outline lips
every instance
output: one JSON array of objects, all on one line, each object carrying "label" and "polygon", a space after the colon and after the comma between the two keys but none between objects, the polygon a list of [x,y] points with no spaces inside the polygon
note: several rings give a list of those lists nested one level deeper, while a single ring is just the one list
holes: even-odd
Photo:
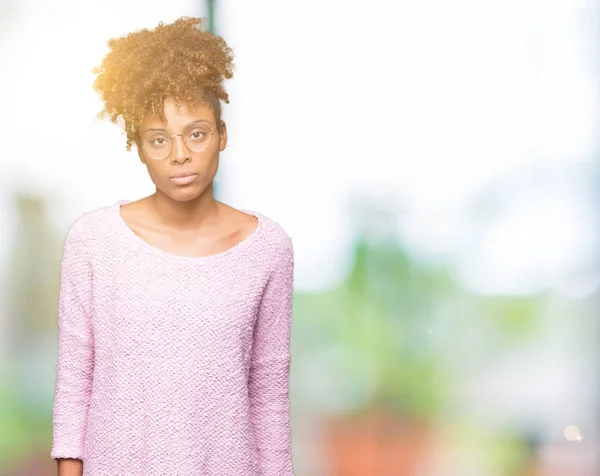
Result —
[{"label": "lips", "polygon": [[186,177],[192,175],[197,175],[196,173],[189,171],[185,172],[183,172],[177,173],[172,175],[171,178],[175,178]]},{"label": "lips", "polygon": [[191,183],[197,178],[197,174],[193,173],[186,173],[184,174],[179,174],[175,175],[170,178],[171,182],[177,185],[186,185]]}]

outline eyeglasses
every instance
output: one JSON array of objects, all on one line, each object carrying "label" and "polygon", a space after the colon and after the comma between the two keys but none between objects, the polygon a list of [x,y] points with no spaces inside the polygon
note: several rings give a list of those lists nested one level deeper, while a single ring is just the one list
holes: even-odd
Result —
[{"label": "eyeglasses", "polygon": [[174,137],[181,136],[184,144],[191,152],[201,152],[208,148],[212,141],[212,137],[214,134],[206,124],[200,123],[190,125],[183,133],[168,135],[164,131],[154,130],[150,130],[143,134],[141,138],[142,142],[142,147],[149,157],[158,160],[164,159],[170,155],[172,151],[174,142]]}]

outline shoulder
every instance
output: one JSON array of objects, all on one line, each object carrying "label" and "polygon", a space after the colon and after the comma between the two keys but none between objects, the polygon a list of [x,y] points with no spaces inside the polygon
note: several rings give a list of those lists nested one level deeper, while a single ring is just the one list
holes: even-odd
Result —
[{"label": "shoulder", "polygon": [[292,235],[284,225],[272,217],[259,212],[253,212],[257,214],[262,223],[261,238],[260,242],[264,255],[268,256],[273,268],[294,262],[294,244]]},{"label": "shoulder", "polygon": [[101,238],[103,234],[107,229],[110,223],[111,213],[117,204],[109,204],[90,210],[84,212],[78,215],[71,223],[68,228],[66,236],[66,243],[71,245],[82,244],[88,245]]},{"label": "shoulder", "polygon": [[293,249],[293,238],[286,228],[277,220],[263,213],[254,211],[254,212],[258,217],[261,222],[262,230],[264,236],[271,246],[278,249]]}]

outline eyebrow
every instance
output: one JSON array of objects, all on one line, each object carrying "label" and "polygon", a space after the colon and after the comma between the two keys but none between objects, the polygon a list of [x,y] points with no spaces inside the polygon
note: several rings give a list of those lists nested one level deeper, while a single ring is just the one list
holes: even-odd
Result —
[{"label": "eyebrow", "polygon": [[[198,119],[186,125],[184,128],[185,129],[198,123],[205,122],[210,124],[209,120],[202,119]],[[158,132],[166,132],[166,130],[165,129],[157,128],[149,128],[142,131],[143,132],[157,131]]]}]

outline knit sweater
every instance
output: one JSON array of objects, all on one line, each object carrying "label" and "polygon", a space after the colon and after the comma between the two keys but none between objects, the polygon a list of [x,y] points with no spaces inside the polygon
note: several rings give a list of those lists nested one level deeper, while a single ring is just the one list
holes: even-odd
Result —
[{"label": "knit sweater", "polygon": [[198,257],[177,255],[160,249],[140,238],[123,220],[120,207],[131,200],[122,200],[80,215],[69,227],[62,255],[58,320],[58,352],[53,412],[52,458],[81,458],[85,476],[293,476],[289,404],[289,380],[294,258],[292,241],[280,224],[257,212],[241,210],[259,219],[257,228],[249,237],[224,252]]}]

